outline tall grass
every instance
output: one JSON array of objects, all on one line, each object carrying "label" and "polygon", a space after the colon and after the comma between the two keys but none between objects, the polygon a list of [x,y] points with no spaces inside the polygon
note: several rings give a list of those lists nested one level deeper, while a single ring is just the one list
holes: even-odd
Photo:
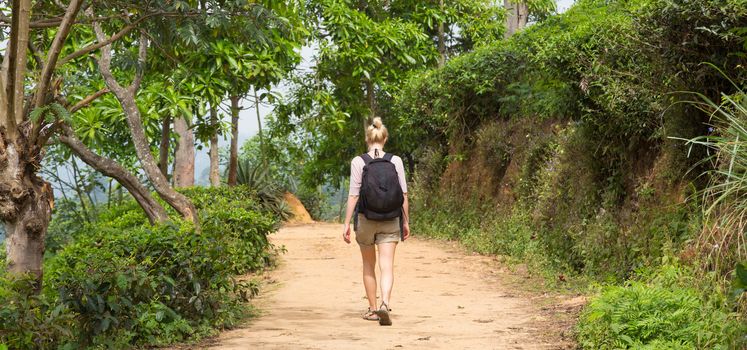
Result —
[{"label": "tall grass", "polygon": [[723,95],[720,103],[715,102],[703,95],[697,93],[698,101],[692,102],[699,108],[709,112],[711,116],[712,134],[690,140],[689,143],[707,147],[710,156],[703,161],[711,163],[710,170],[706,172],[710,182],[703,192],[705,224],[696,245],[697,251],[704,255],[704,262],[708,270],[714,270],[724,273],[731,271],[738,262],[747,260],[747,241],[744,233],[747,228],[747,94],[744,90],[737,88],[737,92],[731,95]]}]

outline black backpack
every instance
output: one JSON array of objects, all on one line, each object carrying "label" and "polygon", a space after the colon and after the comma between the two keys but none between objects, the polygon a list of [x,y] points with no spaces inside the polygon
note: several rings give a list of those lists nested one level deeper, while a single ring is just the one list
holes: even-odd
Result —
[{"label": "black backpack", "polygon": [[404,201],[404,196],[396,169],[394,165],[391,161],[393,154],[387,153],[381,158],[374,159],[366,153],[361,156],[365,163],[362,174],[362,178],[359,202],[358,205],[358,212],[364,214],[367,219],[383,221],[401,217],[402,212],[402,208]]}]

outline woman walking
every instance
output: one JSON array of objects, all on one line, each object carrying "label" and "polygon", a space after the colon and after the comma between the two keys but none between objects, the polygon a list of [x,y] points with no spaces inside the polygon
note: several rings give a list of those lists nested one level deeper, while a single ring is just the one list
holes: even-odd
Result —
[{"label": "woman walking", "polygon": [[[350,243],[350,222],[356,212],[356,241],[359,245],[363,263],[363,281],[369,305],[367,312],[363,314],[363,319],[378,321],[380,325],[392,325],[389,310],[393,281],[393,273],[395,249],[400,239],[405,240],[410,236],[409,221],[409,209],[403,162],[401,158],[384,152],[383,148],[388,138],[388,131],[377,116],[366,130],[366,140],[368,152],[353,159],[351,163],[350,187],[343,232],[343,238],[346,243]],[[380,271],[381,304],[377,309],[377,285],[375,269],[377,257],[376,248],[377,246]]]}]

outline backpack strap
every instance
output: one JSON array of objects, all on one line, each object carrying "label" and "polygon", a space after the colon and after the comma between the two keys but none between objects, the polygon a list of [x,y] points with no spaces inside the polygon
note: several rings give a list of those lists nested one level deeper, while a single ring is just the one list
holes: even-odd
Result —
[{"label": "backpack strap", "polygon": [[[365,165],[368,165],[374,159],[367,153],[365,153],[360,156],[364,161]],[[391,153],[385,153],[383,157],[382,158],[387,161],[391,162],[392,159],[394,155]]]},{"label": "backpack strap", "polygon": [[367,165],[374,159],[367,153],[365,153],[361,155],[361,157],[364,161],[365,165]]}]

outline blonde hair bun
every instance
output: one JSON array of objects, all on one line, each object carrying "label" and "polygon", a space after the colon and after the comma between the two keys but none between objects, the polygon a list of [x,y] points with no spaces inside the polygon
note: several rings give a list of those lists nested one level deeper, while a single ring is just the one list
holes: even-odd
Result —
[{"label": "blonde hair bun", "polygon": [[371,144],[384,144],[388,137],[388,133],[387,129],[384,125],[380,117],[376,117],[372,120],[372,124],[366,129],[366,143]]}]

